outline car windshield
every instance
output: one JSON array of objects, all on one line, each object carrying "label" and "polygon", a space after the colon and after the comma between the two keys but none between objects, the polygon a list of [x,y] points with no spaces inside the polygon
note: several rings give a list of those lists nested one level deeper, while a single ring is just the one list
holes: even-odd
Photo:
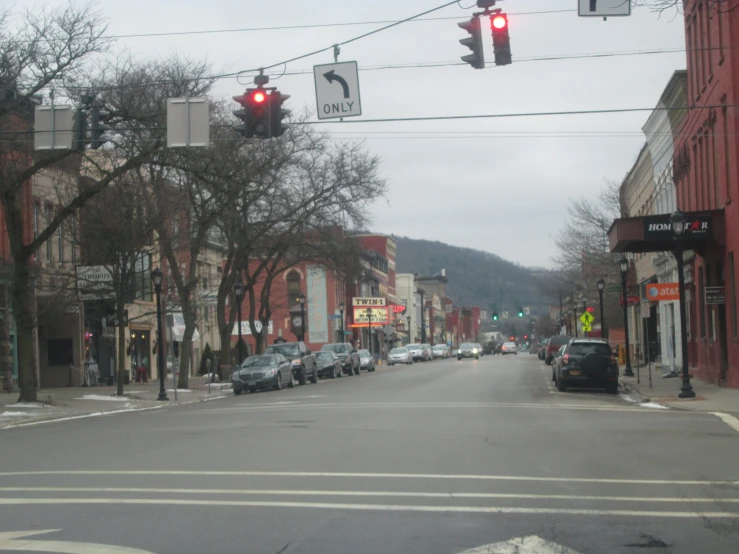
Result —
[{"label": "car windshield", "polygon": [[260,356],[254,356],[246,359],[242,364],[242,369],[262,367],[273,367],[277,365],[276,357],[272,355],[262,355]]},{"label": "car windshield", "polygon": [[609,345],[605,343],[574,343],[569,346],[569,353],[575,355],[579,355],[583,356],[594,353],[604,355],[610,355],[612,351]]},{"label": "car windshield", "polygon": [[556,346],[558,347],[569,342],[572,338],[568,336],[556,336],[549,340],[548,346]]},{"label": "car windshield", "polygon": [[294,343],[289,343],[285,344],[277,345],[272,345],[267,348],[265,352],[266,354],[275,353],[279,353],[287,357],[295,357],[300,356],[300,349],[298,344]]},{"label": "car windshield", "polygon": [[465,349],[471,349],[476,347],[474,344],[470,343],[463,343],[460,347],[460,348]]},{"label": "car windshield", "polygon": [[433,350],[445,350],[447,347],[443,345],[437,345],[433,347]]},{"label": "car windshield", "polygon": [[400,347],[396,348],[393,348],[390,352],[390,354],[406,354],[408,351],[408,349],[404,347]]},{"label": "car windshield", "polygon": [[333,359],[332,354],[332,352],[328,351],[321,351],[316,353],[316,358],[319,360],[329,360]]},{"label": "car windshield", "polygon": [[337,353],[347,354],[351,352],[351,345],[347,343],[338,343],[336,344],[327,344],[322,346],[321,350],[326,351],[330,350]]},{"label": "car windshield", "polygon": [[420,350],[421,348],[421,346],[419,345],[415,345],[415,344],[413,345],[408,345],[407,348],[409,350]]},{"label": "car windshield", "polygon": [[371,355],[369,351],[367,350],[359,350],[358,352],[359,356],[363,358],[367,358],[371,357]]}]

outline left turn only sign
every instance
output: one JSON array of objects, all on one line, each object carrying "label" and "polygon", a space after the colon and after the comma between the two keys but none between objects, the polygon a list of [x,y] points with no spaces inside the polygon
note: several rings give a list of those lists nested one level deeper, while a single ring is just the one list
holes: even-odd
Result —
[{"label": "left turn only sign", "polygon": [[359,86],[357,61],[352,61],[314,66],[314,75],[317,105],[318,120],[346,117],[359,116],[362,114]]}]

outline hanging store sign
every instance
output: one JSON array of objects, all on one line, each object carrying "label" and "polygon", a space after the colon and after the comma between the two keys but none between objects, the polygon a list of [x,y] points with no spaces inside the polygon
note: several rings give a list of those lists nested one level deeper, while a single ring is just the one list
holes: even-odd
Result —
[{"label": "hanging store sign", "polygon": [[678,301],[680,298],[678,283],[652,283],[645,286],[645,294],[646,298],[649,302],[664,301]]},{"label": "hanging store sign", "polygon": [[[671,214],[661,214],[663,215],[647,216],[643,217],[644,229],[644,240],[671,240],[675,238],[670,220]],[[683,237],[685,239],[695,239],[706,238],[710,236],[711,226],[711,217],[707,215],[692,216],[687,213],[688,219]]]},{"label": "hanging store sign", "polygon": [[704,288],[705,292],[705,301],[706,305],[722,305],[726,303],[725,290],[725,286],[708,286]]}]

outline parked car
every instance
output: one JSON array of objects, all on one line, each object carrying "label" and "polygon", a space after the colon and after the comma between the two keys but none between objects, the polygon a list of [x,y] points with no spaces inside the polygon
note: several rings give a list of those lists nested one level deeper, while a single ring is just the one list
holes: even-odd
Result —
[{"label": "parked car", "polygon": [[423,352],[423,356],[422,361],[429,361],[433,359],[432,348],[430,344],[428,343],[423,343],[420,345]]},{"label": "parked car", "polygon": [[547,365],[551,365],[553,360],[554,355],[559,349],[563,345],[569,343],[572,337],[565,335],[556,335],[551,337],[547,344],[545,351],[545,355],[544,360]]},{"label": "parked car", "polygon": [[556,383],[556,373],[567,345],[562,345],[558,351],[554,355],[552,363],[552,381]]},{"label": "parked car", "polygon": [[502,346],[501,350],[501,354],[504,355],[509,354],[513,354],[517,355],[518,351],[517,346],[515,342],[505,342]]},{"label": "parked car", "polygon": [[413,361],[424,361],[424,355],[422,347],[420,344],[410,344],[405,347],[410,351]]},{"label": "parked car", "polygon": [[396,347],[391,350],[388,355],[388,365],[391,366],[402,363],[409,365],[413,363],[413,357],[411,351],[406,347]]},{"label": "parked car", "polygon": [[596,388],[605,388],[608,393],[615,395],[618,391],[618,385],[619,369],[617,359],[608,342],[602,339],[584,338],[571,340],[566,346],[559,362],[555,376],[557,389],[561,392],[566,392],[569,387],[582,386]]},{"label": "parked car", "polygon": [[342,366],[343,373],[350,376],[355,375],[359,375],[360,371],[360,359],[357,350],[349,343],[332,343],[323,345],[321,349],[323,351],[329,350],[334,352],[340,359]]},{"label": "parked car", "polygon": [[342,366],[340,358],[332,350],[323,350],[315,354],[318,372],[319,377],[328,377],[332,379],[342,377]]},{"label": "parked car", "polygon": [[372,355],[368,350],[359,350],[358,353],[360,361],[360,369],[365,370],[369,372],[375,372],[375,359]]},{"label": "parked car", "polygon": [[432,354],[433,358],[442,358],[442,359],[450,357],[450,351],[448,345],[439,344],[441,345],[436,345],[432,347]]},{"label": "parked car", "polygon": [[313,383],[317,383],[318,377],[316,361],[315,357],[302,341],[297,342],[287,342],[268,346],[265,350],[265,354],[281,354],[291,361],[292,371],[294,376],[298,381],[300,385],[305,385],[308,378]]},{"label": "parked car", "polygon": [[538,351],[538,357],[540,360],[544,360],[546,351],[547,345],[550,339],[547,338],[540,343]]},{"label": "parked car", "polygon": [[462,343],[459,347],[457,355],[457,359],[461,360],[464,358],[470,358],[479,359],[480,353],[476,344],[472,343]]},{"label": "parked car", "polygon": [[232,375],[232,383],[234,394],[239,395],[245,390],[253,392],[259,389],[270,388],[279,390],[286,385],[292,388],[294,384],[291,363],[286,357],[278,353],[248,357]]}]

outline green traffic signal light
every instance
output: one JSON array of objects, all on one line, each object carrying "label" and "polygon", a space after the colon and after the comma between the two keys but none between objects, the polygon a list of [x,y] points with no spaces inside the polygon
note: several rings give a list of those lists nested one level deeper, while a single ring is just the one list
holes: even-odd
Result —
[{"label": "green traffic signal light", "polygon": [[497,312],[494,312],[492,316],[492,318],[495,322],[496,321],[500,318],[499,317]]},{"label": "green traffic signal light", "polygon": [[518,315],[519,317],[523,317],[524,313],[523,309],[519,309]]}]

